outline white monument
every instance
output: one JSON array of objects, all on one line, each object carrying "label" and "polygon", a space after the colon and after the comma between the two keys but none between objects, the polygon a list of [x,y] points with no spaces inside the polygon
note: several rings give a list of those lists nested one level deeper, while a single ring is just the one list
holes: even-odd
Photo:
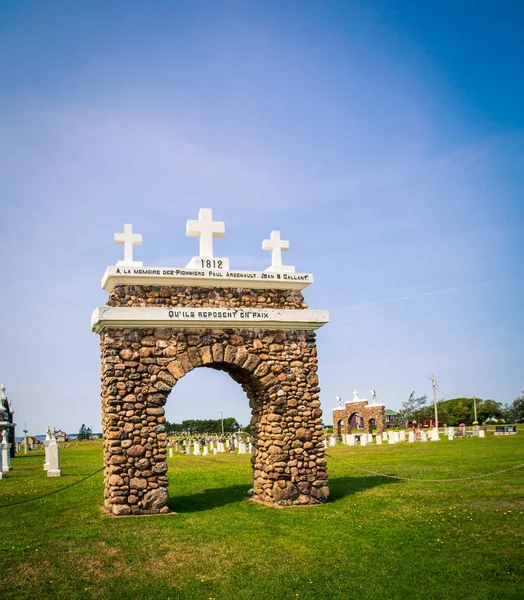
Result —
[{"label": "white monument", "polygon": [[5,429],[0,432],[1,448],[1,465],[0,470],[4,473],[11,471],[13,469],[10,465],[10,453],[11,443],[8,442],[8,437],[7,430]]},{"label": "white monument", "polygon": [[358,391],[355,389],[353,392],[353,397],[352,402],[359,402],[362,400],[359,398]]},{"label": "white monument", "polygon": [[45,460],[43,468],[46,471],[50,470],[49,469],[49,462],[48,449],[51,438],[50,433],[50,428],[48,425],[46,428],[46,436],[44,441],[43,441],[45,456]]},{"label": "white monument", "polygon": [[431,432],[431,441],[440,441],[440,436],[438,427],[433,427],[432,431]]},{"label": "white monument", "polygon": [[421,430],[421,442],[427,442],[428,440],[427,432],[423,430]]},{"label": "white monument", "polygon": [[202,455],[205,456],[209,455],[209,450],[207,445],[204,445],[203,447],[203,451]]},{"label": "white monument", "polygon": [[204,208],[199,210],[198,220],[188,220],[186,226],[186,235],[189,236],[199,237],[199,256],[193,257],[185,268],[206,269],[214,269],[229,270],[229,258],[218,258],[214,257],[213,246],[213,239],[223,237],[225,233],[225,223],[212,220],[212,209]]},{"label": "white monument", "polygon": [[377,434],[375,440],[377,445],[378,444],[382,444],[383,439],[382,438],[382,434]]},{"label": "white monument", "polygon": [[280,231],[272,231],[270,235],[270,239],[263,240],[262,245],[262,249],[271,251],[272,255],[272,265],[265,270],[268,272],[280,272],[295,273],[295,267],[288,265],[282,265],[282,251],[287,251],[289,248],[289,240],[280,240]]},{"label": "white monument", "polygon": [[198,442],[194,442],[193,449],[193,455],[200,455],[200,445]]},{"label": "white monument", "polygon": [[480,429],[479,432],[479,438],[485,438],[485,431],[482,429]]},{"label": "white monument", "polygon": [[415,441],[415,432],[411,429],[408,433],[408,442],[410,443],[414,443]]},{"label": "white monument", "polygon": [[60,462],[60,452],[58,444],[55,435],[55,430],[53,426],[50,431],[50,439],[49,444],[47,450],[47,458],[49,465],[47,472],[48,477],[61,477]]},{"label": "white monument", "polygon": [[360,445],[362,446],[366,446],[367,444],[367,434],[364,434],[360,436]]}]

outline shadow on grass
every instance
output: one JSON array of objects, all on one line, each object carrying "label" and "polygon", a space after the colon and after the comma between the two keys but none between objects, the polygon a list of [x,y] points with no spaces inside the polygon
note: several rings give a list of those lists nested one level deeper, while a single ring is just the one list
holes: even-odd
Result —
[{"label": "shadow on grass", "polygon": [[[247,499],[248,485],[234,485],[218,488],[210,488],[198,493],[182,496],[169,497],[168,505],[171,510],[180,513],[189,513],[210,510]],[[381,477],[331,477],[329,481],[330,493],[329,503],[336,502],[348,496],[379,486],[398,483],[398,481]]]}]

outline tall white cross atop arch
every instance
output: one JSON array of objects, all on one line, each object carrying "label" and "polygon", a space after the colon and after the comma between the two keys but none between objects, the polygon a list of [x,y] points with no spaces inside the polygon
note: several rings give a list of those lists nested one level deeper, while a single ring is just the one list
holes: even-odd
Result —
[{"label": "tall white cross atop arch", "polygon": [[270,239],[263,240],[262,245],[262,250],[270,250],[272,253],[272,263],[270,267],[265,270],[268,271],[295,272],[295,267],[290,265],[282,266],[282,251],[287,251],[289,248],[289,240],[281,240],[280,235],[280,231],[272,231],[270,235]]},{"label": "tall white cross atop arch", "polygon": [[115,243],[124,245],[124,260],[117,261],[117,266],[143,266],[143,262],[139,261],[133,261],[133,246],[137,246],[142,245],[142,234],[134,234],[132,231],[132,224],[124,224],[124,233],[114,233],[114,240]]},{"label": "tall white cross atop arch", "polygon": [[199,216],[198,220],[188,220],[186,226],[186,235],[200,237],[200,257],[212,258],[214,256],[213,251],[213,238],[223,237],[225,233],[225,222],[216,222],[212,220],[212,209],[199,209]]}]

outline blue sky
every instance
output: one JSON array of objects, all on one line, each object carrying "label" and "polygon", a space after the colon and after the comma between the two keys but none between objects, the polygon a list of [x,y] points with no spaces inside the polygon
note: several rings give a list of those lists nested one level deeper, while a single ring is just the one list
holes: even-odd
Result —
[{"label": "blue sky", "polygon": [[[331,322],[318,332],[320,382],[326,422],[330,422],[335,394],[349,400],[355,387],[365,398],[372,387],[388,407],[397,409],[412,391],[431,394],[429,375],[435,373],[442,397],[475,396],[510,403],[524,386],[523,298],[523,164],[524,148],[522,3],[426,2],[41,2],[2,2],[0,16],[0,133],[1,213],[0,380],[5,382],[19,423],[40,434],[48,423],[75,433],[83,422],[100,430],[100,374],[98,338],[88,327],[92,310],[107,301],[99,283],[106,266],[122,258],[122,247],[112,244],[113,233],[130,222],[145,240],[135,257],[150,266],[184,266],[197,252],[197,240],[185,236],[185,220],[196,218],[200,206],[213,208],[215,219],[226,221],[226,236],[215,245],[217,255],[230,257],[231,269],[264,269],[268,259],[259,244],[275,228],[292,244],[284,259],[302,272],[314,272],[315,283],[304,292],[310,307],[331,310]],[[232,415],[247,424],[250,410],[241,389],[226,374],[198,368],[179,383],[167,402],[168,420]]]}]

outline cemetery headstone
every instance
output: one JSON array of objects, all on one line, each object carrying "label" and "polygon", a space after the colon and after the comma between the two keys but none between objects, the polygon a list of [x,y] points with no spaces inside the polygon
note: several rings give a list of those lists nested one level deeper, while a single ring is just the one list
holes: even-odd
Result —
[{"label": "cemetery headstone", "polygon": [[336,446],[337,442],[336,437],[330,437],[329,445],[333,447],[334,446]]},{"label": "cemetery headstone", "polygon": [[49,464],[48,449],[50,441],[50,429],[48,425],[46,428],[45,435],[46,435],[45,439],[43,443],[44,445],[45,461],[43,467],[45,471],[49,470]]},{"label": "cemetery headstone", "polygon": [[48,457],[49,467],[47,471],[47,477],[61,477],[60,462],[60,451],[55,435],[55,430],[53,426],[50,431],[50,438],[48,448]]},{"label": "cemetery headstone", "polygon": [[421,430],[420,435],[420,441],[423,442],[427,442],[428,440],[427,432],[423,430]]},{"label": "cemetery headstone", "polygon": [[1,469],[3,473],[8,472],[12,470],[10,463],[10,453],[11,443],[8,443],[8,433],[5,428],[4,430],[0,432],[1,448],[2,464]]},{"label": "cemetery headstone", "polygon": [[377,434],[375,440],[376,440],[376,444],[382,444],[383,439],[382,438],[382,434]]},{"label": "cemetery headstone", "polygon": [[402,429],[399,433],[399,441],[401,442],[405,442],[406,440],[406,432],[403,430]]},{"label": "cemetery headstone", "polygon": [[415,441],[415,432],[411,429],[408,433],[408,442],[410,443],[414,443]]},{"label": "cemetery headstone", "polygon": [[367,444],[367,436],[368,435],[364,434],[360,436],[360,445],[362,446],[366,446]]},{"label": "cemetery headstone", "polygon": [[485,438],[485,432],[482,428],[480,431],[479,429],[479,438]]}]

